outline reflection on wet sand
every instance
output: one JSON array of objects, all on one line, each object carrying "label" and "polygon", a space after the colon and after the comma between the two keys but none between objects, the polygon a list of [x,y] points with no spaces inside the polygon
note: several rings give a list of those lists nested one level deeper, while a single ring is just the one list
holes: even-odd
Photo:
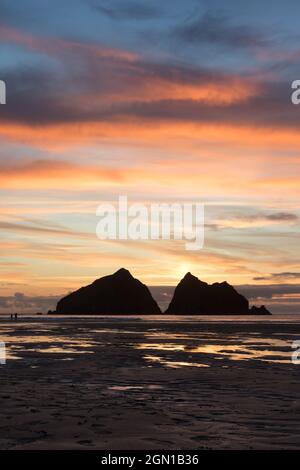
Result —
[{"label": "reflection on wet sand", "polygon": [[167,360],[159,356],[155,356],[148,355],[143,357],[146,361],[155,362],[167,367],[171,368],[192,367],[211,367],[207,364],[204,364],[191,362],[175,361]]},{"label": "reflection on wet sand", "polygon": [[[92,349],[95,343],[83,338],[77,339],[70,338],[66,336],[57,336],[51,334],[51,329],[39,329],[37,333],[27,337],[22,331],[22,330],[9,334],[7,329],[5,334],[1,334],[1,340],[6,344],[6,358],[10,360],[13,359],[21,359],[24,354],[25,353],[58,354],[69,354],[92,353],[95,351],[87,349]],[[43,332],[46,334],[39,334]]]},{"label": "reflection on wet sand", "polygon": [[159,390],[163,388],[162,386],[158,385],[137,386],[129,385],[120,385],[116,386],[117,385],[108,387],[108,391],[109,390],[120,392],[124,392],[132,390],[138,390],[136,391],[143,390]]},{"label": "reflection on wet sand", "polygon": [[[190,353],[202,355],[205,361],[205,356],[212,356],[216,359],[228,358],[233,361],[240,361],[257,360],[278,363],[290,363],[290,359],[291,355],[289,342],[281,339],[251,337],[244,340],[238,338],[240,344],[236,344],[237,337],[226,337],[226,342],[232,344],[210,343],[197,345],[193,344],[174,343],[170,342],[158,343],[142,343],[133,345],[135,349]],[[157,356],[157,362],[163,363],[169,366],[173,363],[170,359],[166,361]],[[191,365],[191,362],[176,362],[177,366]],[[198,365],[194,361],[193,365],[201,367],[203,364]],[[156,356],[146,356],[153,358],[150,360],[154,361]]]},{"label": "reflection on wet sand", "polygon": [[[147,328],[145,323],[143,328],[137,324],[135,328],[123,328],[110,324],[105,327],[92,328],[88,326],[76,328],[76,334],[71,336],[62,324],[59,336],[54,324],[45,323],[36,328],[32,335],[27,335],[26,324],[2,325],[1,340],[6,343],[7,359],[17,359],[28,353],[52,354],[60,359],[69,359],[62,355],[90,354],[100,347],[104,347],[112,342],[118,344],[121,348],[127,347],[136,350],[156,351],[166,353],[167,357],[151,355],[145,356],[148,362],[154,362],[169,367],[204,367],[210,365],[211,360],[227,359],[231,361],[245,361],[254,360],[262,362],[289,363],[291,355],[291,341],[274,335],[272,337],[260,336],[260,332],[252,332],[251,336],[246,336],[241,333],[236,333],[224,335],[214,331],[196,332],[193,327],[188,331],[181,332],[175,331],[167,331],[166,325],[156,328]],[[109,341],[105,339],[100,342],[95,339],[100,335],[105,338],[108,334]],[[119,336],[127,338],[121,341]]]}]

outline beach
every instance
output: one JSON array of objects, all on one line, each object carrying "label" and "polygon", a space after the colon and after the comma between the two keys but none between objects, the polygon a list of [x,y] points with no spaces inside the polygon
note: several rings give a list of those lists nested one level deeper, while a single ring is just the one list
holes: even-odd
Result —
[{"label": "beach", "polygon": [[0,317],[0,340],[6,344],[6,364],[0,365],[1,384],[0,399],[0,449],[43,449],[156,450],[215,449],[300,449],[300,366],[292,363],[292,343],[300,338],[300,326],[299,317],[285,321],[280,318],[236,319],[209,318],[113,317],[109,318],[83,317],[43,317],[20,318],[16,321]]}]

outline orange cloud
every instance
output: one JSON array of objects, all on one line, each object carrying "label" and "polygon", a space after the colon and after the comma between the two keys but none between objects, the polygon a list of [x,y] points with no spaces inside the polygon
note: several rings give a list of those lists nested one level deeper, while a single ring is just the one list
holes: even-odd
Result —
[{"label": "orange cloud", "polygon": [[92,55],[98,57],[124,60],[130,62],[135,61],[138,57],[138,55],[125,51],[104,47],[91,43],[87,43],[56,38],[37,37],[20,31],[12,27],[1,24],[0,27],[0,40],[3,42],[7,42],[25,46],[27,48],[35,52],[41,52],[52,55],[61,55],[65,52],[73,52]]},{"label": "orange cloud", "polygon": [[0,167],[0,183],[2,188],[37,189],[56,189],[58,188],[67,190],[70,189],[87,188],[91,186],[96,187],[100,185],[115,184],[121,184],[127,179],[127,175],[118,169],[111,169],[107,168],[93,167],[71,164],[64,162],[46,160],[48,161],[37,161],[21,166],[4,166]]},{"label": "orange cloud", "polygon": [[300,150],[299,134],[298,129],[261,127],[256,127],[248,125],[216,124],[178,121],[168,122],[161,120],[156,121],[129,118],[117,119],[112,122],[91,122],[54,125],[35,126],[10,123],[0,123],[0,135],[4,138],[14,141],[19,141],[40,148],[51,150],[62,150],[80,145],[95,145],[100,142],[107,143],[111,142],[115,146],[126,146],[135,142],[149,146],[164,148],[201,149],[202,145],[212,143],[216,146],[221,144],[238,146],[242,149],[273,150]]}]

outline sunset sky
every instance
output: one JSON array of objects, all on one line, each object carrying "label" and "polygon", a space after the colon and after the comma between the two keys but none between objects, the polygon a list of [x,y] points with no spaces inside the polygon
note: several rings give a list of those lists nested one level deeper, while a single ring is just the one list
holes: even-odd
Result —
[{"label": "sunset sky", "polygon": [[[300,188],[300,107],[291,103],[291,82],[300,78],[299,0],[279,1],[254,0],[250,2],[211,0],[72,0],[24,0],[20,2],[0,0],[0,78],[7,84],[7,105],[0,105],[0,235],[1,239],[0,290],[0,312],[54,308],[57,297],[124,266],[149,286],[173,286],[188,270],[206,282],[226,280],[250,296],[250,302],[265,303],[275,312],[300,312],[299,206]],[[182,241],[100,241],[96,236],[96,208],[101,202],[116,201],[120,195],[127,195],[131,202],[173,202],[198,201],[205,204],[205,245],[203,251],[187,252]]]}]

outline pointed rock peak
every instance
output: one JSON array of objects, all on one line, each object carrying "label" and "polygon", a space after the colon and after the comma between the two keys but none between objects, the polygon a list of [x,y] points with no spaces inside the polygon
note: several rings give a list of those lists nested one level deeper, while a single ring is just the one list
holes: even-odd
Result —
[{"label": "pointed rock peak", "polygon": [[186,273],[183,279],[187,279],[195,277],[189,272],[187,273]]},{"label": "pointed rock peak", "polygon": [[113,276],[117,277],[121,277],[126,279],[127,278],[133,278],[133,277],[130,272],[130,271],[124,268],[122,268],[120,269],[113,274]]},{"label": "pointed rock peak", "polygon": [[183,280],[186,280],[199,279],[193,275],[189,272],[184,276]]}]

